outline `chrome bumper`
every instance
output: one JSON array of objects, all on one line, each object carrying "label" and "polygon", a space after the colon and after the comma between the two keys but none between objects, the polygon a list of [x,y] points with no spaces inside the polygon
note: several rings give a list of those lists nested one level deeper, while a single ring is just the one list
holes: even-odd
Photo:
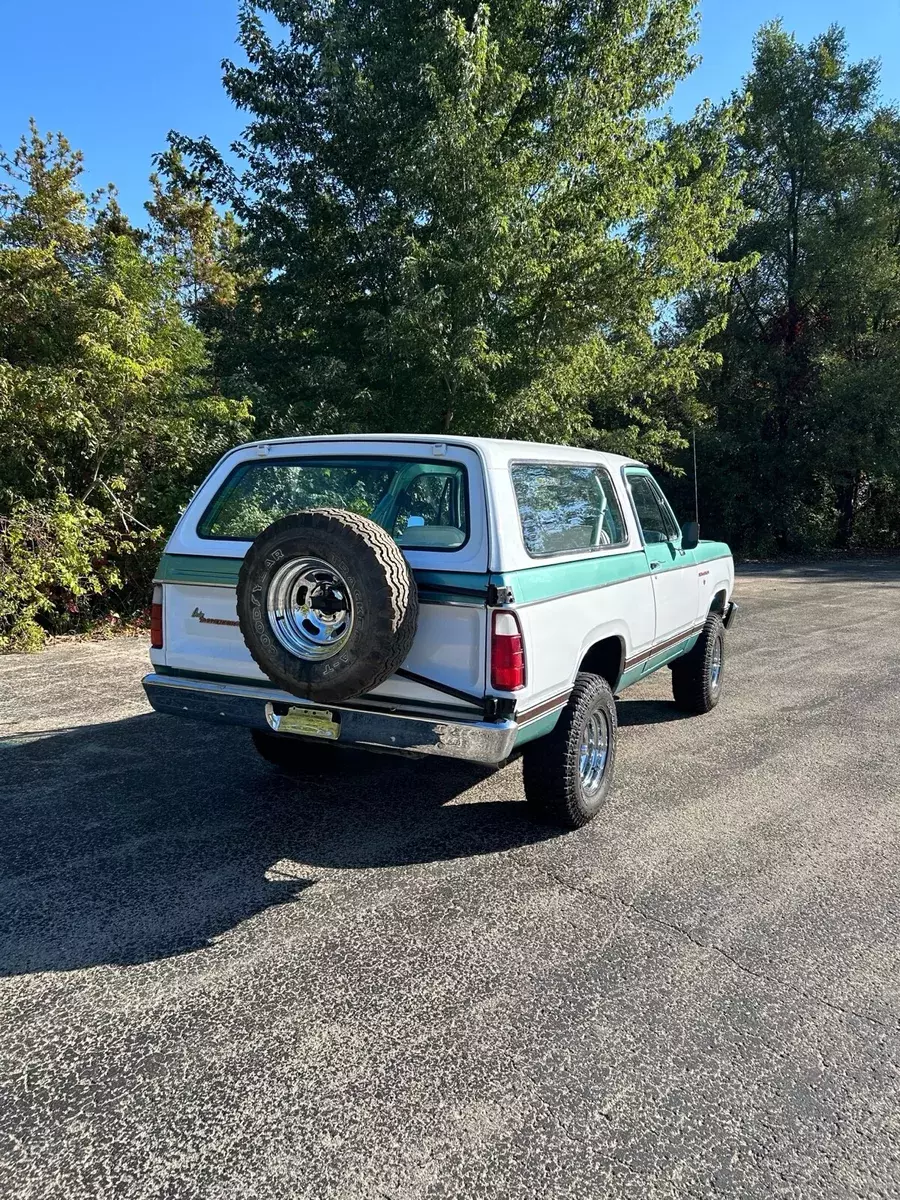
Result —
[{"label": "chrome bumper", "polygon": [[[339,745],[415,754],[430,754],[495,765],[508,758],[514,746],[518,725],[512,720],[464,722],[328,706],[330,710],[339,715],[340,727]],[[143,678],[143,685],[151,706],[158,712],[219,723],[271,731],[277,729],[279,710],[291,706],[307,706],[308,702],[271,688],[181,678],[153,673]]]}]

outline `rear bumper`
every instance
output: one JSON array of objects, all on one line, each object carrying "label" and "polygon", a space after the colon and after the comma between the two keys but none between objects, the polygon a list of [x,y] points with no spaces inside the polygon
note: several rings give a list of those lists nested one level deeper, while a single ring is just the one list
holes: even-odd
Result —
[{"label": "rear bumper", "polygon": [[730,628],[738,612],[739,607],[736,602],[730,601],[726,606],[723,621],[726,628]]},{"label": "rear bumper", "polygon": [[[328,706],[340,719],[339,745],[389,751],[443,756],[492,765],[505,761],[513,751],[518,727],[515,721],[455,721]],[[284,712],[288,706],[304,706],[306,702],[288,694],[267,688],[149,674],[142,681],[150,704],[157,712],[213,722],[271,731],[277,729],[279,712]]]}]

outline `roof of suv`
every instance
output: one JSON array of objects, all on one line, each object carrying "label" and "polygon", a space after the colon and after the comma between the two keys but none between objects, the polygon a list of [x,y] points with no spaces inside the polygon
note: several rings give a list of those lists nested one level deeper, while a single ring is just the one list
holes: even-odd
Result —
[{"label": "roof of suv", "polygon": [[422,443],[430,445],[441,444],[469,447],[479,453],[489,467],[504,467],[512,460],[554,460],[568,462],[602,462],[613,468],[628,464],[641,465],[637,460],[619,455],[570,446],[533,442],[448,435],[444,436],[429,434],[348,434],[313,437],[297,437],[263,440],[247,444],[243,448],[259,445],[282,445],[296,443],[306,444],[320,442],[334,443],[347,442],[395,443],[400,442]]}]

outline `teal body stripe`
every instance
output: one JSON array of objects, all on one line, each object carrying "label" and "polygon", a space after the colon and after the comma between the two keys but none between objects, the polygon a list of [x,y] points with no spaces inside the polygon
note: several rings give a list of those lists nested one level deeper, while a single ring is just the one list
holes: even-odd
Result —
[{"label": "teal body stripe", "polygon": [[710,540],[700,542],[693,552],[694,556],[694,561],[699,564],[721,558],[731,558],[731,551],[728,545],[723,542]]},{"label": "teal body stripe", "polygon": [[513,590],[515,604],[527,604],[631,580],[648,574],[647,564],[643,551],[627,551],[620,554],[600,554],[561,563],[547,564],[491,575],[491,582],[498,586],[507,586]]},{"label": "teal body stripe", "polygon": [[243,558],[228,558],[197,555],[184,555],[164,553],[161,559],[154,582],[169,583],[192,583],[204,585],[236,585]]},{"label": "teal body stripe", "polygon": [[[490,574],[483,572],[455,572],[439,570],[414,570],[416,581],[424,587],[449,598],[456,589],[481,592],[491,583],[512,588],[516,604],[528,604],[635,579],[649,574],[643,551],[626,551],[619,554],[601,554],[560,563],[538,565],[513,571]],[[242,559],[165,553],[162,557],[156,576],[155,582],[192,583],[204,585],[236,585]],[[719,542],[701,542],[695,550],[685,555],[674,554],[670,562],[662,561],[662,569],[682,569],[730,555],[727,545]],[[470,596],[472,603],[482,603],[480,597]]]},{"label": "teal body stripe", "polygon": [[[164,553],[161,559],[154,581],[162,583],[192,583],[201,585],[236,586],[243,558],[172,554]],[[415,570],[414,574],[417,582],[429,590],[434,589],[436,593],[446,595],[449,599],[456,588],[471,592],[485,593],[490,577],[486,572],[469,573],[428,570]],[[467,597],[463,595],[452,599],[469,600],[476,604],[485,602],[477,596]]]},{"label": "teal body stripe", "polygon": [[419,596],[420,605],[424,604],[443,605],[451,604],[457,606],[467,606],[484,609],[486,602],[485,598],[462,595],[458,593],[447,593],[428,590],[427,592],[420,591]]},{"label": "teal body stripe", "polygon": [[[560,563],[542,564],[514,571],[497,573],[415,570],[415,578],[422,589],[421,602],[484,605],[487,599],[481,595],[490,584],[512,588],[515,605],[535,603],[628,581],[649,575],[644,551],[626,551],[619,554],[601,554]],[[155,581],[213,586],[236,586],[242,559],[165,553],[162,557]],[[619,690],[623,690],[691,649],[700,635],[696,634],[651,658],[626,669],[619,683]],[[707,540],[685,555],[674,554],[666,568],[684,568],[730,556],[728,545]],[[531,730],[549,731],[555,722],[555,715],[550,713],[522,731],[522,741],[542,735]]]},{"label": "teal body stripe", "polygon": [[625,669],[619,681],[617,689],[618,692],[623,691],[639,681],[642,677],[644,673],[643,668],[644,663],[640,663]]},{"label": "teal body stripe", "polygon": [[468,573],[415,569],[413,573],[418,586],[420,603],[464,605],[483,608],[486,604],[489,575],[485,572]]},{"label": "teal body stripe", "polygon": [[458,588],[470,590],[485,591],[490,578],[487,572],[451,572],[440,570],[434,570],[414,569],[414,575],[417,582],[434,588],[451,590]]},{"label": "teal body stripe", "polygon": [[525,726],[520,726],[517,731],[514,744],[517,747],[550,733],[556,725],[562,713],[562,707],[541,717]]}]

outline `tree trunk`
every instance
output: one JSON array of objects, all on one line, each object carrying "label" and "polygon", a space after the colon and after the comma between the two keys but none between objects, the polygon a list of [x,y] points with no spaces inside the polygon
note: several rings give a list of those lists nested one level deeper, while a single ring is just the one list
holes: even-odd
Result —
[{"label": "tree trunk", "polygon": [[856,508],[856,502],[859,480],[858,474],[851,480],[839,486],[837,490],[838,516],[837,546],[842,549],[847,549],[850,545],[853,537]]}]

